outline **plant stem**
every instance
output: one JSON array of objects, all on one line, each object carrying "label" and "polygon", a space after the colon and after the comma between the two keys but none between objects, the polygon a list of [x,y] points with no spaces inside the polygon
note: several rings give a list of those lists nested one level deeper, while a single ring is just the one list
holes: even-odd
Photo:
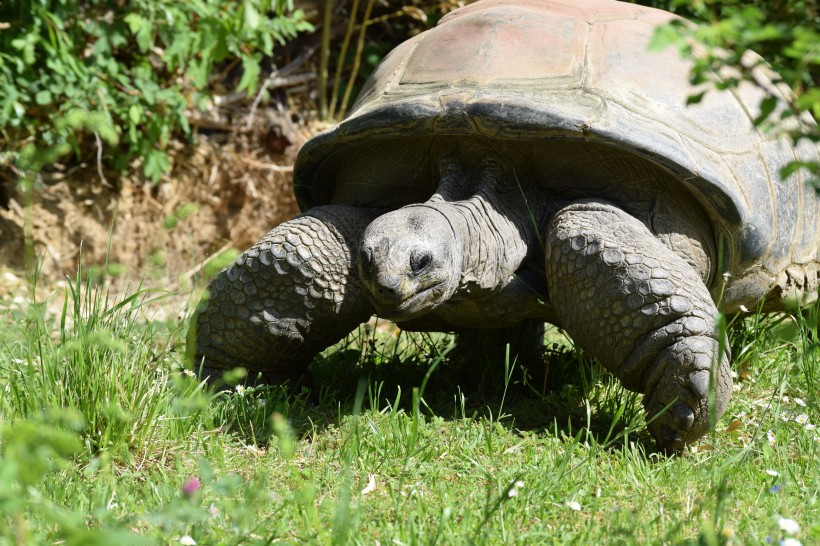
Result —
[{"label": "plant stem", "polygon": [[328,81],[328,65],[333,7],[333,0],[325,0],[323,12],[319,75],[318,88],[318,92],[320,107],[320,115],[321,119],[326,120],[328,116],[327,85]]},{"label": "plant stem", "polygon": [[367,27],[375,0],[368,0],[368,2],[362,22],[357,45],[356,53],[354,57],[354,62],[339,111],[340,115],[344,115],[354,84],[356,76],[360,67],[361,55],[363,50]]}]

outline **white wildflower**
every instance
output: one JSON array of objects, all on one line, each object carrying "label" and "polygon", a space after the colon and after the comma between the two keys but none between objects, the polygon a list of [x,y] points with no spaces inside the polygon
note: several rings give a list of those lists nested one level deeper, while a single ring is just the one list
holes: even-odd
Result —
[{"label": "white wildflower", "polygon": [[787,518],[779,517],[777,521],[779,528],[786,533],[791,534],[796,534],[800,532],[800,526],[795,520]]},{"label": "white wildflower", "polygon": [[179,544],[183,545],[184,546],[196,546],[197,542],[190,536],[186,535],[179,538]]},{"label": "white wildflower", "polygon": [[241,385],[236,385],[235,389],[237,394],[240,396],[244,396],[246,390],[245,386]]},{"label": "white wildflower", "polygon": [[245,450],[254,455],[257,455],[264,454],[264,451],[262,450],[257,446],[253,444],[249,444],[243,446]]},{"label": "white wildflower", "polygon": [[790,537],[788,538],[783,539],[779,542],[780,546],[802,546],[802,542],[800,540],[793,538]]},{"label": "white wildflower", "polygon": [[747,313],[749,312],[745,305],[740,304],[739,308],[742,312]]},{"label": "white wildflower", "polygon": [[567,506],[574,511],[581,511],[582,508],[580,504],[576,501],[569,501],[568,503],[567,501]]},{"label": "white wildflower", "polygon": [[511,497],[515,497],[519,495],[519,489],[522,489],[525,485],[523,481],[519,480],[517,480],[509,490],[508,493],[508,497],[513,498]]},{"label": "white wildflower", "polygon": [[766,434],[770,446],[774,447],[776,444],[776,435],[772,430],[768,430]]},{"label": "white wildflower", "polygon": [[806,403],[800,398],[794,398],[794,403],[802,407],[806,407]]},{"label": "white wildflower", "polygon": [[208,513],[209,511],[210,516],[214,518],[218,516],[220,512],[217,506],[213,503],[211,503],[208,508]]},{"label": "white wildflower", "polygon": [[780,473],[774,470],[767,469],[766,471],[765,469],[765,473],[769,475],[769,476],[776,477],[780,476]]},{"label": "white wildflower", "polygon": [[187,369],[183,369],[182,372],[183,374],[189,377],[194,377],[196,376],[195,372],[191,370],[186,368]]},{"label": "white wildflower", "polygon": [[801,413],[801,414],[794,418],[795,422],[796,422],[801,425],[805,425],[809,424],[809,418],[807,414],[805,413]]},{"label": "white wildflower", "polygon": [[366,486],[361,490],[361,495],[366,495],[376,490],[376,483],[374,474],[370,473],[368,478],[368,482]]}]

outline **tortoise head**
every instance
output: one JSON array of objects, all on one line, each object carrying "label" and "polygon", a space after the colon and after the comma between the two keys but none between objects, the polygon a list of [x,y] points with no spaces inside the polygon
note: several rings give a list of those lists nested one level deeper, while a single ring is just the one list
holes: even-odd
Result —
[{"label": "tortoise head", "polygon": [[366,228],[360,246],[358,263],[360,278],[370,299],[379,315],[395,321],[407,320],[421,316],[448,300],[458,288],[462,263],[462,248],[455,231],[445,215],[433,207],[425,205],[411,205],[380,216]]}]

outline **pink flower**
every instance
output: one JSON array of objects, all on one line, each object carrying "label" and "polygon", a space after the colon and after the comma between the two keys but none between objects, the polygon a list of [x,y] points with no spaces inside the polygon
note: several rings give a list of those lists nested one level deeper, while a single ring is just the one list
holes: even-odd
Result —
[{"label": "pink flower", "polygon": [[197,477],[190,477],[182,486],[182,492],[185,497],[191,497],[195,495],[201,488],[201,484]]}]

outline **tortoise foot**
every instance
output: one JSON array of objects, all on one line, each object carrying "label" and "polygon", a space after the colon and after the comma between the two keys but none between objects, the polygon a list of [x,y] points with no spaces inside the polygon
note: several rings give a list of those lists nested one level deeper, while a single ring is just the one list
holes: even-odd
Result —
[{"label": "tortoise foot", "polygon": [[547,247],[547,270],[549,297],[559,322],[580,347],[597,358],[629,389],[643,394],[649,429],[664,450],[677,453],[707,432],[713,419],[719,418],[725,410],[732,388],[728,350],[720,351],[715,322],[718,312],[698,272],[681,257],[655,237],[643,223],[611,204],[590,200],[572,203],[558,212],[550,223]]},{"label": "tortoise foot", "polygon": [[718,361],[720,346],[707,330],[698,334],[690,333],[690,337],[680,337],[658,355],[648,370],[648,376],[644,390],[646,394],[643,401],[649,422],[648,428],[663,450],[670,453],[676,453],[708,432],[713,421],[722,415],[728,402],[732,384],[728,356],[725,351]]}]

